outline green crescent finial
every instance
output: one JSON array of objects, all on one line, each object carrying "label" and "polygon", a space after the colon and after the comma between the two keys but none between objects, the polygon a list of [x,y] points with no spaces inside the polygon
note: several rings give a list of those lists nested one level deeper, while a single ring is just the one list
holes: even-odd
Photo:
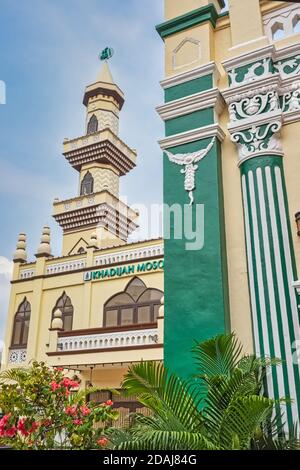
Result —
[{"label": "green crescent finial", "polygon": [[112,48],[108,47],[106,47],[99,55],[99,57],[100,61],[109,60],[114,54],[114,50]]}]

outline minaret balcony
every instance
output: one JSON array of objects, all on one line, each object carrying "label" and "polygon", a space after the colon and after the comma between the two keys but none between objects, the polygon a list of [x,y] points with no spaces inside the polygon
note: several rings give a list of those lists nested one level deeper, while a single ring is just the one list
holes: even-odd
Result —
[{"label": "minaret balcony", "polygon": [[126,239],[130,233],[138,227],[136,223],[138,218],[139,214],[107,191],[105,190],[100,192],[74,198],[62,201],[55,201],[53,205],[53,216],[65,232],[80,229],[91,226],[104,226],[113,232],[117,231],[120,235],[120,237]]},{"label": "minaret balcony", "polygon": [[127,146],[121,139],[114,134],[109,128],[71,140],[65,139],[63,146],[63,154],[74,169],[80,171],[82,165],[95,162],[112,164],[118,171],[121,176],[127,173],[136,166],[136,151]]}]

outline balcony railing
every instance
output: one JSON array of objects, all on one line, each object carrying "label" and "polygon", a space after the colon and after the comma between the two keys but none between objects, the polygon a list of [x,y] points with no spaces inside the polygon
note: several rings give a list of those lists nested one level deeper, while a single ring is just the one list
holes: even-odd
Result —
[{"label": "balcony railing", "polygon": [[103,350],[144,346],[156,344],[158,341],[158,334],[157,323],[152,324],[134,325],[125,327],[103,328],[92,330],[81,330],[65,333],[59,333],[58,337],[57,350],[61,352],[65,352],[89,350]]}]

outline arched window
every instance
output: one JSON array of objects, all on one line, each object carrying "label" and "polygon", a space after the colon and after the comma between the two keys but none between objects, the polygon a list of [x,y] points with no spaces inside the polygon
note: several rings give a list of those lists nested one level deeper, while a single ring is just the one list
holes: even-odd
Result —
[{"label": "arched window", "polygon": [[160,301],[163,295],[163,292],[157,289],[151,288],[147,288],[142,280],[136,277],[130,281],[125,290],[125,291],[117,294],[108,300],[104,307],[104,316],[103,327],[109,327],[150,323],[156,322],[160,305]]},{"label": "arched window", "polygon": [[52,320],[54,317],[54,312],[58,309],[60,310],[62,314],[63,328],[65,331],[70,331],[72,330],[73,318],[73,310],[74,310],[72,305],[71,300],[66,294],[65,291],[60,298],[58,300],[52,312]]},{"label": "arched window", "polygon": [[26,347],[27,345],[28,336],[30,320],[31,310],[31,306],[26,297],[25,297],[23,301],[20,305],[15,315],[14,322],[13,332],[11,346],[16,347]]},{"label": "arched window", "polygon": [[87,133],[88,135],[94,133],[98,131],[98,120],[96,116],[96,115],[93,114],[88,123],[87,129]]},{"label": "arched window", "polygon": [[83,195],[88,195],[93,193],[94,180],[93,177],[89,171],[85,174],[85,175],[81,183],[81,189],[80,194]]}]

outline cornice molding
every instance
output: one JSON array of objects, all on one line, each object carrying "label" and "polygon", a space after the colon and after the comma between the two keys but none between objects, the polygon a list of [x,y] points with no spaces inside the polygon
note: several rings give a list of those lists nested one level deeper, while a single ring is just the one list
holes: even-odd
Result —
[{"label": "cornice molding", "polygon": [[297,44],[292,44],[280,49],[276,50],[276,60],[278,61],[282,60],[287,59],[290,57],[300,54],[300,43],[295,43]]},{"label": "cornice molding", "polygon": [[275,74],[271,75],[266,78],[259,79],[259,78],[255,81],[248,83],[241,83],[240,85],[236,86],[229,87],[224,90],[222,90],[222,94],[226,102],[229,103],[238,99],[242,99],[242,98],[255,92],[255,94],[264,93],[272,89],[276,89],[281,83],[279,72]]},{"label": "cornice molding", "polygon": [[278,121],[282,123],[282,110],[275,110],[277,111],[262,113],[263,114],[253,116],[247,119],[241,119],[233,123],[228,124],[228,129],[230,133],[235,133],[241,131],[246,130],[254,126],[258,127],[263,126],[269,124],[273,122],[278,122]]},{"label": "cornice molding", "polygon": [[156,26],[156,29],[161,38],[163,39],[173,34],[183,31],[192,27],[209,21],[214,28],[216,27],[216,23],[219,16],[214,5],[213,4],[209,4],[167,21],[160,24]]},{"label": "cornice molding", "polygon": [[222,142],[225,138],[225,133],[218,123],[212,125],[206,126],[196,129],[178,134],[168,137],[162,139],[158,141],[161,148],[163,150],[195,141],[201,140],[212,137],[216,137]]},{"label": "cornice molding", "polygon": [[214,75],[216,83],[220,76],[220,71],[214,61],[209,63],[185,72],[172,76],[160,81],[160,86],[164,89],[170,88],[187,82],[193,80],[212,74]]},{"label": "cornice molding", "polygon": [[275,49],[274,45],[270,45],[265,47],[231,58],[224,61],[221,63],[226,71],[233,69],[242,67],[261,60],[268,58],[275,58]]},{"label": "cornice molding", "polygon": [[172,101],[165,104],[157,107],[156,110],[160,116],[164,121],[184,115],[200,110],[210,108],[214,108],[217,114],[221,114],[221,113],[224,108],[225,104],[222,96],[218,88],[215,88],[208,91],[205,91]]}]

